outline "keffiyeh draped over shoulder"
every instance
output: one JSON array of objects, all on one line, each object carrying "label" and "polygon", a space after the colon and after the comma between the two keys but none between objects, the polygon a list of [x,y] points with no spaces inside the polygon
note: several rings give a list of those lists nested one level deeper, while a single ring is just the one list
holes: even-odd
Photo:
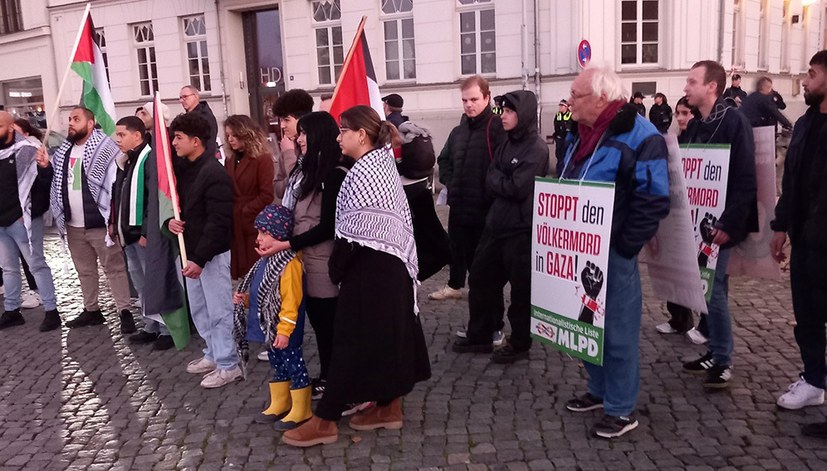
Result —
[{"label": "keffiyeh draped over shoulder", "polygon": [[23,213],[23,222],[26,229],[29,242],[31,245],[31,189],[37,176],[37,170],[36,157],[37,147],[29,141],[21,134],[14,132],[14,144],[4,149],[0,150],[0,162],[13,157],[15,161],[17,178],[19,203]]},{"label": "keffiyeh draped over shoulder", "polygon": [[404,263],[411,278],[416,282],[418,270],[418,263],[410,210],[392,155],[388,149],[383,147],[371,151],[356,162],[343,181],[337,200],[335,224],[335,235],[348,241],[395,256]]}]

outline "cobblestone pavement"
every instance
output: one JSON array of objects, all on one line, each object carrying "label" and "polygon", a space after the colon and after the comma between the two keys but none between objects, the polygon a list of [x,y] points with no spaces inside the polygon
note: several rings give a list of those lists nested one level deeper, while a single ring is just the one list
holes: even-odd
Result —
[{"label": "cobblestone pavement", "polygon": [[[778,411],[773,401],[798,374],[800,361],[793,337],[788,277],[779,283],[736,278],[731,284],[730,304],[735,322],[735,379],[729,391],[705,393],[698,378],[680,373],[681,361],[703,351],[683,337],[658,335],[653,327],[665,318],[663,303],[652,297],[644,269],[645,304],[641,344],[642,386],[638,410],[641,427],[613,443],[588,437],[587,430],[599,417],[597,413],[574,415],[565,411],[564,402],[585,389],[585,372],[577,361],[535,342],[530,360],[507,366],[491,364],[487,356],[459,355],[449,351],[453,332],[466,321],[467,300],[430,302],[425,295],[446,282],[447,269],[423,285],[420,291],[421,314],[433,368],[433,379],[421,384],[404,400],[406,426],[400,431],[354,432],[342,420],[339,441],[334,445],[301,450],[281,445],[279,434],[250,420],[264,406],[269,365],[252,360],[248,381],[209,391],[199,388],[199,378],[185,373],[185,364],[198,356],[200,340],[196,340],[184,351],[151,352],[148,346],[130,346],[120,334],[112,299],[104,298],[108,325],[43,333],[37,331],[43,308],[25,311],[26,324],[0,333],[0,469],[202,469],[426,469],[431,470],[666,469],[827,469],[827,442],[799,436],[800,424],[825,419],[825,407],[796,412]],[[63,256],[53,236],[47,244],[58,287],[59,308],[66,319],[81,312],[81,294],[73,272],[63,271]],[[305,351],[311,374],[318,369],[313,335],[308,333]]]}]

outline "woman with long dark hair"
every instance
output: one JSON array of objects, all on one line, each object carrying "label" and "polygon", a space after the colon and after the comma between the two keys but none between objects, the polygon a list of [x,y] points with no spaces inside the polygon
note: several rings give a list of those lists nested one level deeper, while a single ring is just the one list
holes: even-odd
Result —
[{"label": "woman with long dark hair", "polygon": [[333,282],[339,284],[339,296],[335,320],[333,350],[326,391],[318,404],[315,415],[300,427],[284,434],[283,443],[303,447],[336,442],[338,436],[337,421],[349,405],[376,400],[376,406],[362,411],[350,420],[350,426],[356,430],[399,429],[404,425],[400,398],[409,393],[416,383],[430,378],[430,364],[415,301],[417,259],[410,212],[389,145],[399,139],[393,124],[381,120],[371,107],[357,106],[342,112],[339,142],[343,154],[354,158],[356,162],[343,181],[336,206],[334,249],[330,261],[330,275]]},{"label": "woman with long dark hair", "polygon": [[342,182],[354,161],[349,157],[343,156],[337,141],[339,129],[333,117],[328,112],[313,112],[302,117],[297,124],[297,144],[299,148],[299,158],[289,178],[283,202],[292,206],[294,217],[293,236],[287,241],[276,241],[268,246],[259,246],[257,250],[261,256],[268,256],[279,251],[289,249],[300,252],[304,268],[305,288],[304,294],[305,308],[316,337],[319,354],[320,376],[311,382],[313,399],[319,399],[324,392],[329,369],[333,338],[334,318],[336,311],[338,288],[330,279],[328,265],[333,246],[336,202]]},{"label": "woman with long dark hair", "polygon": [[275,174],[270,153],[265,134],[258,124],[246,115],[231,115],[224,121],[226,144],[230,149],[226,163],[226,169],[233,183],[233,230],[231,246],[231,278],[236,279],[244,277],[259,257],[255,250],[257,233],[254,224],[255,218],[274,198],[272,182]]}]

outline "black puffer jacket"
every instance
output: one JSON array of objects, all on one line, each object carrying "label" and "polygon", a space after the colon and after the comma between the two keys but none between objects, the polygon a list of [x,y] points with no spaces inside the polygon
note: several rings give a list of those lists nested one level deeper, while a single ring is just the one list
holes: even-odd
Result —
[{"label": "black puffer jacket", "polygon": [[500,144],[505,141],[505,135],[500,118],[494,114],[490,108],[486,108],[481,114],[473,118],[463,115],[460,124],[453,129],[438,159],[440,181],[448,188],[448,204],[451,208],[451,217],[463,225],[483,225],[490,203],[486,195],[485,184],[486,174],[495,151]]},{"label": "black puffer jacket", "polygon": [[486,219],[486,229],[495,237],[505,237],[522,233],[530,233],[531,229],[534,186],[534,178],[548,174],[549,152],[547,144],[539,137],[536,124],[537,102],[536,96],[531,91],[514,91],[504,95],[504,100],[515,107],[518,117],[518,124],[513,130],[507,131],[508,139],[495,151],[493,161],[488,170],[486,181],[489,194],[494,198]]}]

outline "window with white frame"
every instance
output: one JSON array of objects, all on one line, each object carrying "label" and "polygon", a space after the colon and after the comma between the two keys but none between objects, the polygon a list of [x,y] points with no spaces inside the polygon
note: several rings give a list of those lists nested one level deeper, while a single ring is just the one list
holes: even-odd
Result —
[{"label": "window with white frame", "polygon": [[385,43],[385,52],[386,80],[408,80],[416,78],[415,50],[413,13],[413,0],[381,0],[381,9],[385,17],[383,24]]},{"label": "window with white frame", "polygon": [[459,5],[460,33],[460,51],[461,75],[486,74],[496,73],[496,38],[494,9],[492,0],[457,0]]},{"label": "window with white frame", "polygon": [[759,37],[758,60],[758,68],[764,70],[768,69],[769,30],[770,14],[770,9],[769,0],[761,0],[759,12]]},{"label": "window with white frame", "polygon": [[340,0],[319,0],[311,2],[312,13],[316,43],[318,78],[320,85],[334,85],[340,73],[344,59],[344,53],[342,39],[341,14]]},{"label": "window with white frame", "polygon": [[659,63],[659,15],[660,5],[658,0],[622,0],[621,5],[621,65],[654,65]]},{"label": "window with white frame", "polygon": [[743,27],[744,8],[742,0],[733,0],[732,35],[732,52],[731,63],[734,68],[742,68],[744,65],[744,48],[743,44],[744,40]]},{"label": "window with white frame", "polygon": [[152,23],[140,23],[132,26],[133,32],[134,45],[137,53],[140,91],[142,96],[151,96],[159,89],[156,57],[154,43],[154,35]]},{"label": "window with white frame", "polygon": [[111,82],[109,75],[108,58],[106,42],[105,33],[103,28],[96,28],[94,32],[94,40],[101,52],[105,68],[106,75],[107,77],[107,81]]},{"label": "window with white frame", "polygon": [[204,14],[181,18],[183,22],[184,39],[187,57],[187,67],[190,84],[201,91],[210,91],[211,89],[209,60],[206,33],[206,28]]}]

